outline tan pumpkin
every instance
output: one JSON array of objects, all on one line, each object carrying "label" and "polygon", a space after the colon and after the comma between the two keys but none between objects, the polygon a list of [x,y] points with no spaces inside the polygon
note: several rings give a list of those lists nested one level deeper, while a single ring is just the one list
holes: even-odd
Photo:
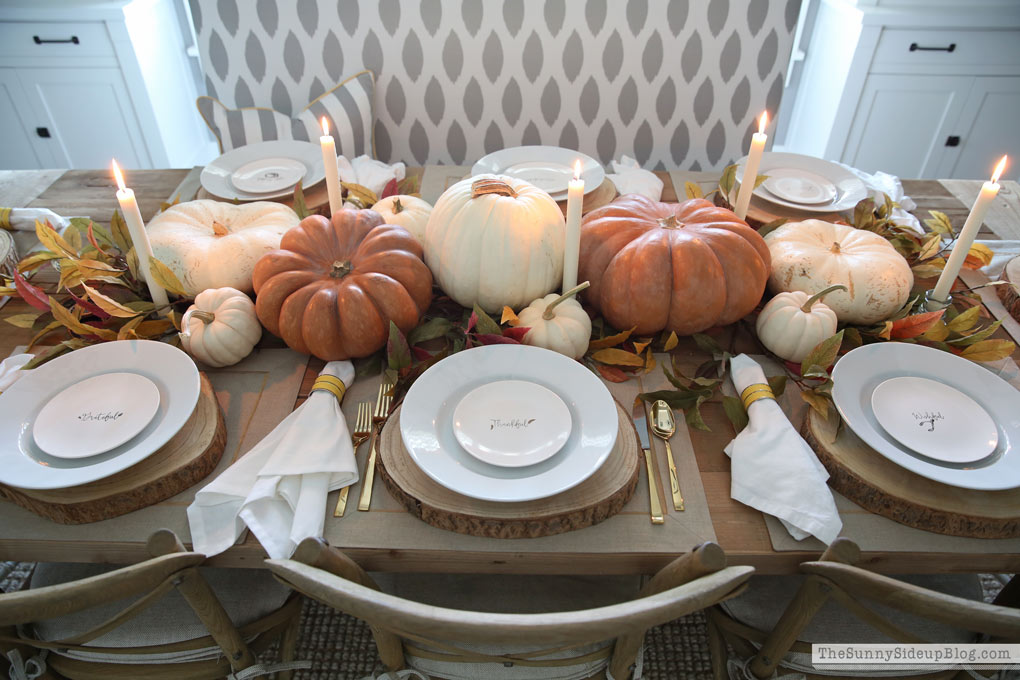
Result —
[{"label": "tan pumpkin", "polygon": [[330,220],[318,215],[308,217],[282,237],[280,249],[265,255],[256,265],[253,277],[258,317],[267,330],[280,337],[293,349],[328,361],[367,356],[387,344],[390,320],[405,334],[415,327],[432,300],[432,276],[422,260],[422,248],[410,233],[399,225],[387,225],[376,211],[344,209],[336,212]]},{"label": "tan pumpkin", "polygon": [[252,272],[257,261],[265,254],[279,247],[281,238],[285,232],[299,223],[300,219],[292,209],[279,203],[257,202],[239,205],[209,200],[196,200],[172,206],[152,219],[146,229],[155,256],[175,273],[191,296],[211,288],[231,287],[244,292],[252,292]]},{"label": "tan pumpkin", "polygon": [[714,326],[733,323],[750,313],[760,301],[770,270],[770,254],[762,237],[730,211],[698,198],[678,204],[660,202],[632,193],[586,215],[581,226],[579,279],[591,281],[591,288],[585,299],[617,329],[634,329],[635,335],[649,335],[666,329],[686,336]]}]

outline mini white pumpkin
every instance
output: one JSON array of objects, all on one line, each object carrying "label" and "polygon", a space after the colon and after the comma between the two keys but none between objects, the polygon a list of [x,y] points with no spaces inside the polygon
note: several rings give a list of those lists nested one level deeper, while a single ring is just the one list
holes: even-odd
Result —
[{"label": "mini white pumpkin", "polygon": [[387,224],[396,224],[405,228],[421,243],[424,239],[427,224],[433,208],[431,204],[418,197],[406,195],[395,195],[381,199],[373,205],[372,209],[379,213]]},{"label": "mini white pumpkin", "polygon": [[239,205],[209,200],[196,200],[172,206],[152,219],[147,229],[154,256],[167,265],[178,277],[191,296],[209,288],[231,287],[246,292],[252,292],[252,274],[255,264],[264,254],[279,248],[282,235],[301,221],[296,213],[286,205],[270,202],[256,202]]},{"label": "mini white pumpkin", "polygon": [[811,219],[785,224],[764,236],[771,255],[770,289],[776,292],[804,291],[810,295],[835,284],[846,286],[847,290],[833,292],[825,302],[843,323],[871,324],[887,319],[906,303],[913,285],[913,275],[907,262],[886,239],[875,233],[843,225]]},{"label": "mini white pumpkin", "polygon": [[254,304],[247,295],[234,288],[225,287],[214,289],[208,289],[198,294],[194,303],[183,316],[181,338],[185,350],[198,360],[211,367],[221,367],[235,364],[248,356],[261,338],[262,328],[258,320]]},{"label": "mini white pumpkin", "polygon": [[530,303],[518,316],[520,326],[531,328],[522,338],[525,344],[541,347],[555,351],[575,359],[582,357],[588,349],[592,327],[590,318],[574,296],[589,286],[589,282],[585,282],[561,295],[551,293]]},{"label": "mini white pumpkin", "polygon": [[821,301],[822,297],[837,290],[846,290],[843,285],[834,285],[811,296],[801,291],[779,293],[765,305],[757,319],[756,330],[759,339],[765,347],[783,359],[794,362],[802,362],[817,344],[836,333],[837,317],[835,312]]},{"label": "mini white pumpkin", "polygon": [[562,279],[565,233],[565,219],[558,205],[547,193],[524,181],[512,177],[492,175],[476,175],[454,184],[438,200],[429,219],[423,244],[425,260],[440,288],[459,304],[470,308],[476,303],[487,312],[494,313],[506,306],[518,309],[556,289]]}]

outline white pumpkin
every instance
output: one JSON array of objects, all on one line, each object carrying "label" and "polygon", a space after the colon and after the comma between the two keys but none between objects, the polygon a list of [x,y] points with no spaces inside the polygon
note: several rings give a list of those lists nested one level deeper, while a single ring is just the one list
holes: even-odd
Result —
[{"label": "white pumpkin", "polygon": [[196,200],[172,206],[151,220],[147,229],[154,256],[167,265],[178,277],[189,294],[193,295],[210,288],[231,287],[246,292],[252,292],[252,274],[255,264],[264,254],[279,248],[282,235],[301,221],[292,209],[282,204],[270,202],[256,202],[238,205],[209,200]]},{"label": "white pumpkin", "polygon": [[424,240],[427,224],[433,208],[431,204],[418,197],[406,195],[395,195],[381,199],[373,205],[372,209],[379,213],[387,224],[395,224],[403,227],[409,231],[420,243]]},{"label": "white pumpkin", "polygon": [[562,278],[565,232],[564,216],[556,202],[545,192],[524,181],[510,177],[491,175],[477,175],[454,184],[438,200],[429,219],[423,244],[425,260],[440,288],[461,306],[470,307],[476,303],[487,312],[494,313],[506,306],[517,309],[556,289]]},{"label": "white pumpkin", "polygon": [[817,344],[835,334],[837,327],[837,317],[835,312],[821,301],[822,297],[846,287],[840,285],[834,285],[811,296],[801,291],[779,293],[764,306],[756,321],[756,331],[759,339],[765,347],[784,360],[801,363]]},{"label": "white pumpkin", "polygon": [[590,318],[574,296],[589,286],[587,281],[561,295],[551,293],[530,303],[518,316],[520,326],[531,328],[522,338],[525,344],[541,347],[555,351],[575,359],[582,357],[588,349],[592,327]]},{"label": "white pumpkin", "polygon": [[182,320],[181,338],[184,349],[195,358],[212,367],[221,367],[235,364],[249,355],[261,337],[262,329],[257,317],[254,304],[247,295],[233,288],[224,287],[215,289],[208,289],[198,294],[193,305],[187,310]]},{"label": "white pumpkin", "polygon": [[772,260],[769,288],[775,292],[802,291],[810,295],[838,283],[848,290],[831,292],[825,302],[843,323],[872,324],[887,319],[908,301],[913,283],[913,275],[907,262],[886,239],[875,233],[847,226],[812,219],[783,225],[765,236]]}]

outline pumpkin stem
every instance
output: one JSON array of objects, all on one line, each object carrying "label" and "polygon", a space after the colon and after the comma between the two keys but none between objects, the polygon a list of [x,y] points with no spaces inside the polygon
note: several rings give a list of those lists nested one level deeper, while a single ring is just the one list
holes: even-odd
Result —
[{"label": "pumpkin stem", "polygon": [[181,320],[181,331],[180,335],[185,338],[189,338],[191,334],[190,327],[190,321],[192,317],[200,319],[203,323],[207,325],[211,323],[215,320],[215,314],[211,312],[200,310],[193,306],[186,311]]},{"label": "pumpkin stem", "polygon": [[830,249],[830,252],[834,253],[838,253],[837,254],[841,252],[841,247],[839,243],[835,241]]},{"label": "pumpkin stem", "polygon": [[224,236],[230,233],[227,227],[217,220],[213,220],[212,225],[214,235],[219,236]]},{"label": "pumpkin stem", "polygon": [[330,277],[339,279],[345,277],[352,269],[351,261],[333,261],[330,273]]},{"label": "pumpkin stem", "polygon": [[207,325],[211,323],[215,320],[215,314],[211,312],[200,310],[195,310],[190,312],[192,317],[200,320]]},{"label": "pumpkin stem", "polygon": [[680,228],[683,224],[675,213],[663,218],[659,219],[658,223],[661,228],[672,229]]},{"label": "pumpkin stem", "polygon": [[590,286],[590,281],[586,281],[565,292],[547,306],[542,316],[543,320],[552,320],[555,316],[552,311],[556,306],[577,294]]},{"label": "pumpkin stem", "polygon": [[405,209],[401,202],[399,198],[395,198],[393,204],[393,210],[394,214],[398,214]]},{"label": "pumpkin stem", "polygon": [[839,284],[835,284],[816,293],[806,300],[806,302],[802,305],[801,310],[806,313],[810,313],[812,307],[815,302],[818,301],[827,294],[836,290],[847,290],[846,286]]},{"label": "pumpkin stem", "polygon": [[482,195],[489,194],[496,194],[511,197],[517,197],[517,192],[508,183],[502,180],[493,178],[483,178],[472,182],[472,198],[477,198]]}]

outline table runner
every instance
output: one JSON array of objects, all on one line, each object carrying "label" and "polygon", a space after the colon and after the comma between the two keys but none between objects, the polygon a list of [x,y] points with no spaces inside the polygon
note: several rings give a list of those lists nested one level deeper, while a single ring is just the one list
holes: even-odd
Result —
[{"label": "table runner", "polygon": [[471,172],[471,166],[437,165],[425,166],[422,176],[420,190],[421,198],[433,205],[445,190]]}]

